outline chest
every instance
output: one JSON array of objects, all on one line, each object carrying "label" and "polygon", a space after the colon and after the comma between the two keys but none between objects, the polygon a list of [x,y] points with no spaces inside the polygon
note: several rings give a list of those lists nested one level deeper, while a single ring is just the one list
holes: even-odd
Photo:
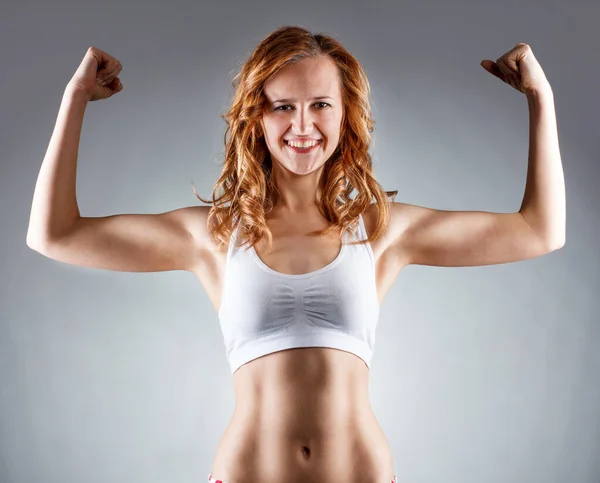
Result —
[{"label": "chest", "polygon": [[294,275],[305,274],[319,270],[333,262],[338,256],[341,250],[342,244],[340,236],[316,235],[310,233],[326,228],[326,224],[319,221],[306,221],[294,223],[278,222],[270,223],[269,227],[273,235],[273,242],[269,250],[266,240],[261,240],[254,248],[255,253],[268,268],[279,273]]}]

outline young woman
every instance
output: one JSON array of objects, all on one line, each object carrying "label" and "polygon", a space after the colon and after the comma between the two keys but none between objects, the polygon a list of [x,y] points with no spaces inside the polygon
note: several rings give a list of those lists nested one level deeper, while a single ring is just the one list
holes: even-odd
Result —
[{"label": "young woman", "polygon": [[368,380],[380,304],[405,265],[468,266],[506,263],[541,256],[564,244],[565,198],[551,90],[528,45],[520,44],[495,62],[483,61],[481,66],[527,96],[531,114],[530,165],[525,196],[519,213],[441,211],[387,200],[397,192],[385,192],[374,178],[369,150],[374,123],[371,117],[368,80],[360,64],[337,40],[296,27],[283,27],[268,35],[252,53],[234,80],[235,94],[231,107],[224,117],[227,123],[225,163],[211,200],[198,199],[211,206],[193,206],[155,215],[133,214],[91,218],[80,215],[75,194],[77,152],[84,111],[89,102],[109,98],[122,90],[120,61],[91,46],[65,91],[56,126],[36,184],[27,241],[29,246],[47,256],[71,264],[130,272],[189,270],[197,276],[219,316],[236,393],[235,413],[219,445],[208,477],[211,482],[245,483],[258,482],[384,483],[396,480],[391,450],[369,404]]}]

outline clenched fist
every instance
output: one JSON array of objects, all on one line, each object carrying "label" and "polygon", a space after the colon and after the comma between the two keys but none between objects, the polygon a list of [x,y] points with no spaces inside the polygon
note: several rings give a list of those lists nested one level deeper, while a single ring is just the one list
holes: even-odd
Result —
[{"label": "clenched fist", "polygon": [[103,51],[94,47],[90,47],[87,51],[80,65],[72,78],[69,82],[67,88],[76,91],[84,93],[89,101],[103,100],[110,97],[119,92],[124,88],[118,76],[122,69],[121,63],[115,58]]}]

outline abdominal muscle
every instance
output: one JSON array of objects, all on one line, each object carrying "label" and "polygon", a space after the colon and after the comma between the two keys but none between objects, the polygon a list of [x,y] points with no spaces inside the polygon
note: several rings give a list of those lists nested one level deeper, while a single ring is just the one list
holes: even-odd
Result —
[{"label": "abdominal muscle", "polygon": [[304,483],[311,481],[322,483],[390,483],[394,475],[392,455],[386,438],[371,409],[368,390],[369,370],[364,361],[351,353],[336,349],[311,347],[285,350],[266,355],[241,366],[233,375],[236,398],[236,407],[232,418],[218,446],[211,470],[212,477],[230,483]]}]

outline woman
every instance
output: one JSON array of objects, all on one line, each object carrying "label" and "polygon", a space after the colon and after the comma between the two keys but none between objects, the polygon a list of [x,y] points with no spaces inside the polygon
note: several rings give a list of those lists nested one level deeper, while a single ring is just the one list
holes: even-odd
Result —
[{"label": "woman", "polygon": [[368,379],[380,304],[405,265],[470,266],[504,263],[536,257],[556,249],[564,243],[565,208],[563,180],[550,87],[527,44],[519,44],[496,62],[484,61],[481,66],[527,96],[531,115],[531,153],[525,197],[519,213],[505,213],[441,211],[387,200],[397,192],[385,192],[373,176],[369,147],[374,124],[371,117],[368,80],[358,61],[335,39],[296,27],[283,27],[270,34],[256,47],[234,81],[235,97],[227,115],[226,158],[211,200],[198,199],[212,206],[194,206],[154,215],[134,214],[81,218],[75,196],[76,160],[83,115],[88,102],[108,98],[122,90],[120,61],[92,46],[65,91],[56,126],[36,184],[27,241],[29,246],[44,255],[70,264],[133,272],[188,270],[197,275],[220,318],[236,394],[235,412],[219,444],[208,478],[210,482],[329,482],[382,483],[396,480],[391,450],[370,406]]}]

